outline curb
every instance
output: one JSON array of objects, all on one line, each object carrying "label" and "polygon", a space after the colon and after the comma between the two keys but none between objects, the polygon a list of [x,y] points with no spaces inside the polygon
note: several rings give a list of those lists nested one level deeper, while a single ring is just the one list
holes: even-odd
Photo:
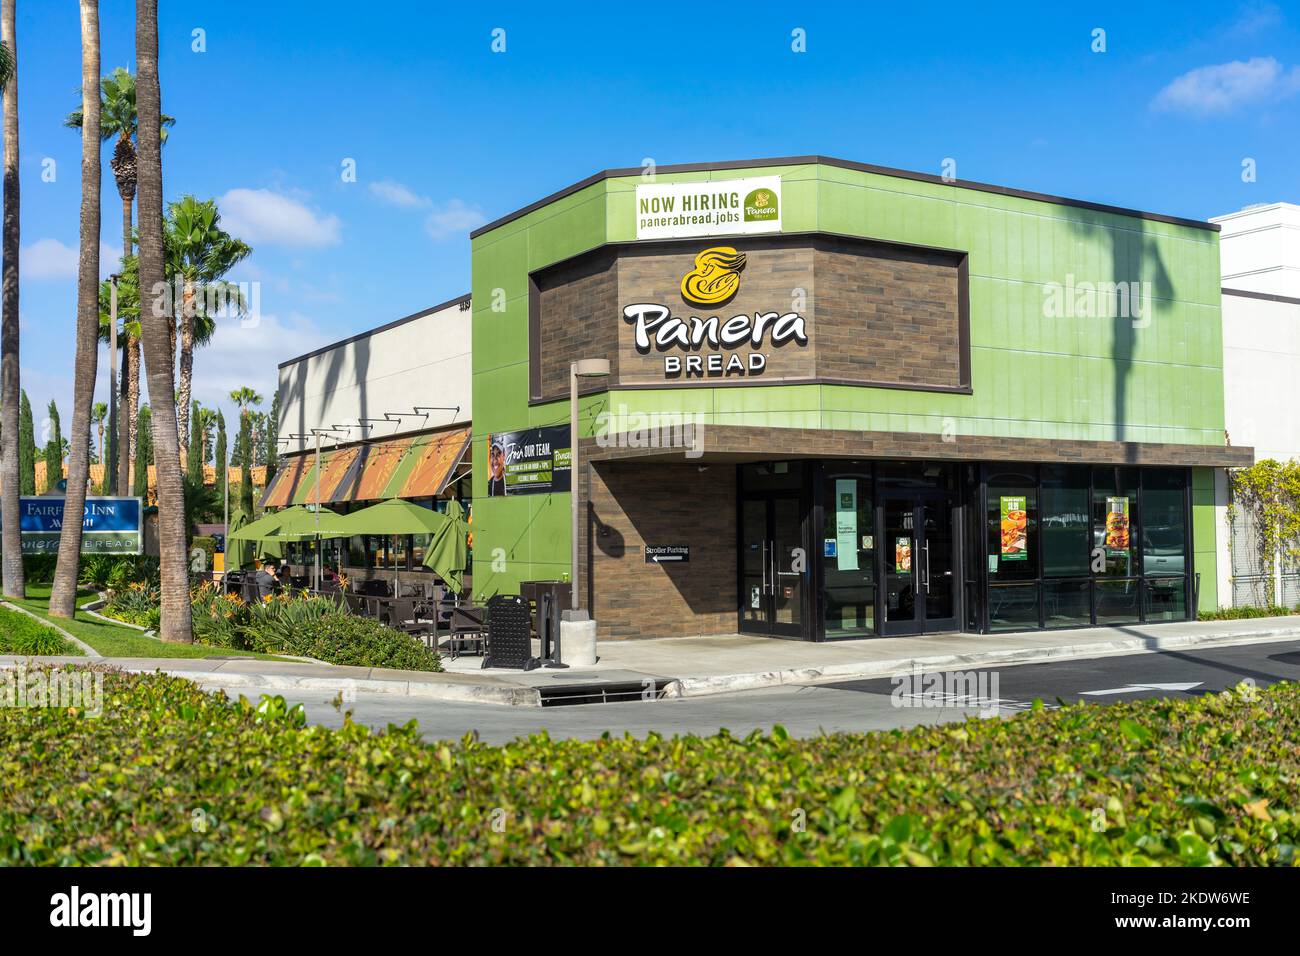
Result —
[{"label": "curb", "polygon": [[670,684],[666,697],[692,698],[795,684],[812,684],[889,677],[914,670],[922,673],[952,669],[957,666],[987,667],[995,665],[1013,666],[1057,660],[1079,660],[1162,652],[1186,648],[1300,640],[1300,626],[1229,635],[1193,635],[1165,638],[1129,638],[1100,643],[951,654],[870,662],[834,664],[819,668],[812,667],[697,678],[680,678]]},{"label": "curb", "polygon": [[103,656],[92,647],[59,626],[23,608],[3,600],[0,605],[7,609],[18,612],[59,633],[62,637],[81,649],[86,657],[93,658],[99,658]]},{"label": "curb", "polygon": [[[465,703],[491,704],[518,707],[541,707],[540,694],[536,688],[523,686],[463,685],[428,682],[366,678],[299,677],[283,675],[249,674],[214,671],[193,671],[176,670],[164,672],[199,683],[207,683],[225,687],[238,687],[266,691],[332,692],[345,694],[368,693]],[[134,673],[153,673],[155,669],[117,667],[121,670]]]}]

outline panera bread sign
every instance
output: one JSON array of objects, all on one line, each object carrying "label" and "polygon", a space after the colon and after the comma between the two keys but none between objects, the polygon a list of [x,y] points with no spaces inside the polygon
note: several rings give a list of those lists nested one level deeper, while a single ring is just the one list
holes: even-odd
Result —
[{"label": "panera bread sign", "polygon": [[685,183],[644,184],[636,187],[636,239],[641,240],[781,232],[781,180],[779,175],[738,180]]},{"label": "panera bread sign", "polygon": [[809,344],[807,321],[801,311],[762,309],[728,315],[722,311],[740,292],[743,274],[749,262],[747,254],[729,246],[712,246],[694,256],[694,267],[682,274],[678,289],[684,308],[663,302],[638,302],[622,307],[622,320],[631,331],[633,348],[638,356],[659,359],[664,379],[755,377],[763,375],[769,365],[769,357],[787,350],[803,351]]}]

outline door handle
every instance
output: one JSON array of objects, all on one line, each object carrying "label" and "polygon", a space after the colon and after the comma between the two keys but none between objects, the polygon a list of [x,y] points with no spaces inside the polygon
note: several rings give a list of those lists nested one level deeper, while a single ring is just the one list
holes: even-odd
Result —
[{"label": "door handle", "polygon": [[930,591],[931,578],[930,559],[930,545],[928,539],[924,547],[925,555],[925,575],[923,584],[928,595]]},{"label": "door handle", "polygon": [[761,558],[762,566],[762,589],[764,594],[769,593],[767,573],[768,568],[767,547],[767,543],[764,539],[761,544],[762,548]]}]

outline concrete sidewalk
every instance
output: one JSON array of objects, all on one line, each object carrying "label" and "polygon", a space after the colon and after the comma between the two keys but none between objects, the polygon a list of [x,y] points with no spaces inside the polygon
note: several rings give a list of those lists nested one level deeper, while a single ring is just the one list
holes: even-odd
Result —
[{"label": "concrete sidewalk", "polygon": [[[522,672],[502,669],[480,670],[481,658],[444,659],[445,674],[215,656],[203,659],[99,658],[92,662],[134,672],[164,671],[207,685],[236,689],[250,694],[296,692],[380,694],[507,706],[541,706],[544,688],[584,684],[638,683],[650,679],[666,683],[669,696],[693,697],[793,684],[810,684],[888,676],[916,669],[927,671],[1106,657],[1215,646],[1300,639],[1300,616],[1219,622],[1193,622],[996,635],[952,634],[813,643],[738,635],[611,642],[600,644],[598,663],[590,667]],[[52,662],[88,663],[86,658],[40,658]],[[0,667],[12,666],[24,658],[0,656]]]}]

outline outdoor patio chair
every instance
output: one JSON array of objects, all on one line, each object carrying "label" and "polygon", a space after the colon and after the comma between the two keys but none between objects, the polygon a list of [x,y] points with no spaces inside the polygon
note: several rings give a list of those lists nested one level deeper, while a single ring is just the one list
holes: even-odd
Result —
[{"label": "outdoor patio chair", "polygon": [[344,597],[348,611],[353,615],[365,617],[371,616],[368,603],[363,596],[356,594],[348,593],[344,593]]},{"label": "outdoor patio chair", "polygon": [[451,608],[449,623],[448,649],[453,660],[457,658],[466,644],[474,645],[480,654],[484,653],[486,637],[486,612],[484,608],[464,605]]}]

